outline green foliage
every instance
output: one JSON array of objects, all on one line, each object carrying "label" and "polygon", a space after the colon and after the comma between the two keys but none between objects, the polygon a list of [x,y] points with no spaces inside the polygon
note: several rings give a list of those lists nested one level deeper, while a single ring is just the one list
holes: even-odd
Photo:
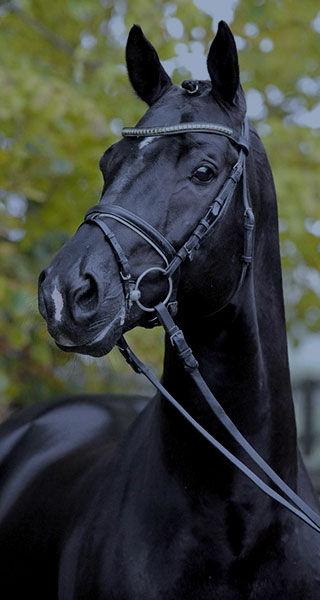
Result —
[{"label": "green foliage", "polygon": [[[320,52],[320,35],[311,24],[319,13],[319,5],[313,1],[302,3],[295,0],[286,0],[282,2],[241,2],[237,11],[236,32],[245,37],[247,44],[240,57],[245,90],[252,88],[260,91],[263,95],[267,112],[265,119],[257,124],[266,148],[272,167],[278,198],[280,222],[280,233],[288,331],[293,342],[298,342],[309,330],[318,331],[320,326],[320,308],[319,304],[320,286],[319,270],[320,266],[320,191],[318,183],[320,152],[320,118],[317,129],[296,125],[292,117],[305,109],[311,111],[319,102],[320,85],[318,91],[302,92],[300,83],[302,78],[318,81],[318,68]],[[270,86],[275,86],[282,94],[282,99],[274,102],[268,93]],[[259,29],[254,37],[245,36],[247,22],[256,24]],[[261,43],[265,38],[273,42],[273,50],[267,53],[260,51]],[[318,222],[319,228],[311,227]]]},{"label": "green foliage", "polygon": [[[130,26],[136,22],[141,24],[164,60],[174,57],[177,43],[191,46],[196,42],[208,46],[212,37],[212,19],[196,7],[191,0],[171,2],[140,0],[128,4],[123,0],[111,3],[107,0],[56,0],[53,4],[36,0],[20,0],[19,4],[0,1],[0,256],[0,394],[5,412],[7,405],[25,404],[47,395],[85,391],[125,390],[128,384],[141,391],[141,382],[129,372],[116,350],[108,358],[97,360],[68,356],[57,350],[37,312],[37,276],[55,252],[74,231],[87,208],[98,200],[102,182],[98,169],[98,161],[105,148],[117,139],[117,130],[121,124],[133,125],[144,112],[144,107],[130,89],[124,66],[124,43]],[[318,328],[320,322],[319,299],[312,275],[319,267],[319,238],[315,233],[314,223],[320,220],[317,168],[320,156],[319,131],[299,127],[289,119],[288,101],[294,100],[304,104],[310,111],[317,99],[298,90],[297,83],[302,76],[314,77],[320,54],[320,35],[310,28],[310,22],[317,16],[318,6],[315,0],[302,3],[297,0],[269,1],[243,0],[239,3],[232,28],[245,42],[240,58],[245,90],[256,89],[263,94],[267,115],[256,122],[264,139],[274,172],[279,199],[284,276],[288,293],[287,306],[290,332],[297,337],[302,330]],[[134,331],[130,335],[135,347],[159,370],[162,354],[161,331],[149,332]],[[184,26],[182,37],[174,40],[167,27],[169,16],[180,19]],[[284,95],[280,103],[274,104],[268,100],[269,85],[277,86]],[[272,39],[275,48],[267,53],[261,51],[261,40]],[[188,75],[182,67],[172,75],[177,84]],[[258,27],[256,35],[245,33],[247,23],[255,23]]]}]

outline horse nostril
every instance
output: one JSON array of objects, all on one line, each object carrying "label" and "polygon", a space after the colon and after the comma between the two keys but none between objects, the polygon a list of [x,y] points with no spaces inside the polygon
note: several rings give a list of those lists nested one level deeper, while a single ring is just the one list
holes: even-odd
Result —
[{"label": "horse nostril", "polygon": [[85,280],[85,284],[78,291],[76,295],[75,300],[77,304],[83,311],[88,312],[93,310],[97,308],[99,297],[98,290],[98,286],[94,278],[90,275],[86,275]]},{"label": "horse nostril", "polygon": [[47,273],[45,269],[44,270],[43,269],[39,275],[38,284],[39,282],[39,288],[42,285],[46,278]]},{"label": "horse nostril", "polygon": [[45,292],[43,287],[42,287],[44,282],[46,278],[47,272],[46,270],[42,270],[40,274],[38,280],[38,305],[40,313],[43,317],[43,318],[47,320],[48,314],[45,296]]}]

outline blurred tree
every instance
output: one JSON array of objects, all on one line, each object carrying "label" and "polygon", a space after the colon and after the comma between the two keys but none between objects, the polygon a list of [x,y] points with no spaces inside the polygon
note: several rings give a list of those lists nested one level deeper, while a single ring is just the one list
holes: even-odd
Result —
[{"label": "blurred tree", "polygon": [[[57,0],[53,3],[44,3],[39,0],[0,1],[0,246],[1,260],[0,283],[0,396],[4,405],[31,402],[38,398],[64,392],[125,390],[129,382],[137,390],[141,384],[126,368],[115,350],[107,359],[96,360],[63,355],[50,339],[37,312],[36,290],[38,273],[79,224],[86,209],[98,200],[102,184],[97,165],[103,150],[118,138],[122,124],[134,124],[146,109],[130,90],[124,63],[124,48],[129,27],[136,21],[141,24],[177,83],[204,66],[207,47],[220,17],[231,21],[239,49],[243,83],[248,95],[249,112],[265,142],[275,176],[279,199],[283,262],[286,288],[289,331],[295,339],[320,325],[319,295],[320,291],[319,260],[320,213],[316,171],[320,156],[319,125],[319,97],[320,15],[317,2],[246,0],[239,1],[179,0],[173,2],[138,0],[134,2],[101,0]],[[161,331],[131,332],[135,346],[157,367],[161,359]]]},{"label": "blurred tree", "polygon": [[319,67],[320,45],[320,12],[318,3],[311,0],[305,3],[294,0],[240,2],[237,14],[237,32],[241,32],[243,49],[241,53],[241,63],[244,86],[247,91],[249,108],[253,104],[251,113],[256,119],[256,124],[265,144],[274,174],[279,204],[282,261],[285,289],[288,331],[293,342],[299,342],[309,330],[319,331],[320,325],[320,188],[318,182],[318,168],[320,157],[320,74]]}]

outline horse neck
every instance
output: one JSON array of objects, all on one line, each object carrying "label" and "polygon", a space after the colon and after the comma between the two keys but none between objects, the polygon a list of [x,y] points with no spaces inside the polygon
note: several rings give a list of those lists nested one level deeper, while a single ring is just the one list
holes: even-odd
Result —
[{"label": "horse neck", "polygon": [[[295,423],[289,373],[278,237],[276,202],[271,173],[265,165],[260,171],[269,181],[255,181],[255,189],[249,191],[258,198],[256,215],[257,227],[262,223],[254,259],[241,290],[229,305],[219,313],[208,318],[181,316],[179,323],[198,361],[201,374],[212,391],[241,432],[256,449],[288,484],[295,487],[297,452]],[[227,436],[184,370],[168,339],[166,345],[163,379],[164,386],[200,421],[202,425],[239,455],[239,450]],[[182,465],[184,453],[186,460],[193,462],[202,458],[208,463],[208,444],[199,442],[199,438],[173,409],[163,402],[161,410],[165,444],[169,449],[167,457],[180,453]]]}]

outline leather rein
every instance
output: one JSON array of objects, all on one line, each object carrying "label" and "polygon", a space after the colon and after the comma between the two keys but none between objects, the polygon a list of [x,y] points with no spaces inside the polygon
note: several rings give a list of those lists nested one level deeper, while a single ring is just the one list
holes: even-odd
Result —
[{"label": "leather rein", "polygon": [[[246,171],[246,159],[249,149],[249,126],[245,118],[240,137],[230,128],[218,124],[208,123],[181,123],[177,125],[145,128],[124,128],[121,134],[125,137],[148,137],[195,133],[205,133],[225,136],[238,147],[239,156],[221,189],[204,216],[198,223],[185,243],[176,251],[165,237],[142,218],[122,207],[117,205],[104,206],[99,204],[91,208],[86,214],[84,223],[94,224],[101,229],[115,256],[123,284],[127,310],[130,310],[134,301],[143,312],[152,313],[153,318],[149,323],[162,325],[184,366],[209,406],[220,422],[249,457],[270,480],[276,489],[270,486],[207,431],[182,407],[154,376],[152,372],[132,351],[122,335],[117,344],[121,353],[134,371],[144,375],[154,386],[193,426],[202,436],[267,495],[289,510],[314,530],[320,533],[320,516],[285,483],[247,441],[226,413],[207,385],[199,371],[199,365],[185,339],[183,333],[175,323],[172,317],[177,311],[177,302],[172,299],[177,283],[174,286],[173,277],[177,274],[182,263],[188,259],[191,260],[204,237],[209,233],[226,210],[240,181],[242,180],[244,215],[244,241],[241,271],[237,286],[220,310],[226,306],[242,287],[248,268],[252,261],[253,245],[254,215],[248,199]],[[105,219],[114,220],[132,230],[147,242],[163,260],[164,267],[152,267],[145,270],[135,280],[131,275],[129,261],[116,236],[106,223]],[[147,307],[142,303],[140,286],[142,281],[147,274],[155,271],[168,282],[168,291],[165,298],[154,307]]]}]

